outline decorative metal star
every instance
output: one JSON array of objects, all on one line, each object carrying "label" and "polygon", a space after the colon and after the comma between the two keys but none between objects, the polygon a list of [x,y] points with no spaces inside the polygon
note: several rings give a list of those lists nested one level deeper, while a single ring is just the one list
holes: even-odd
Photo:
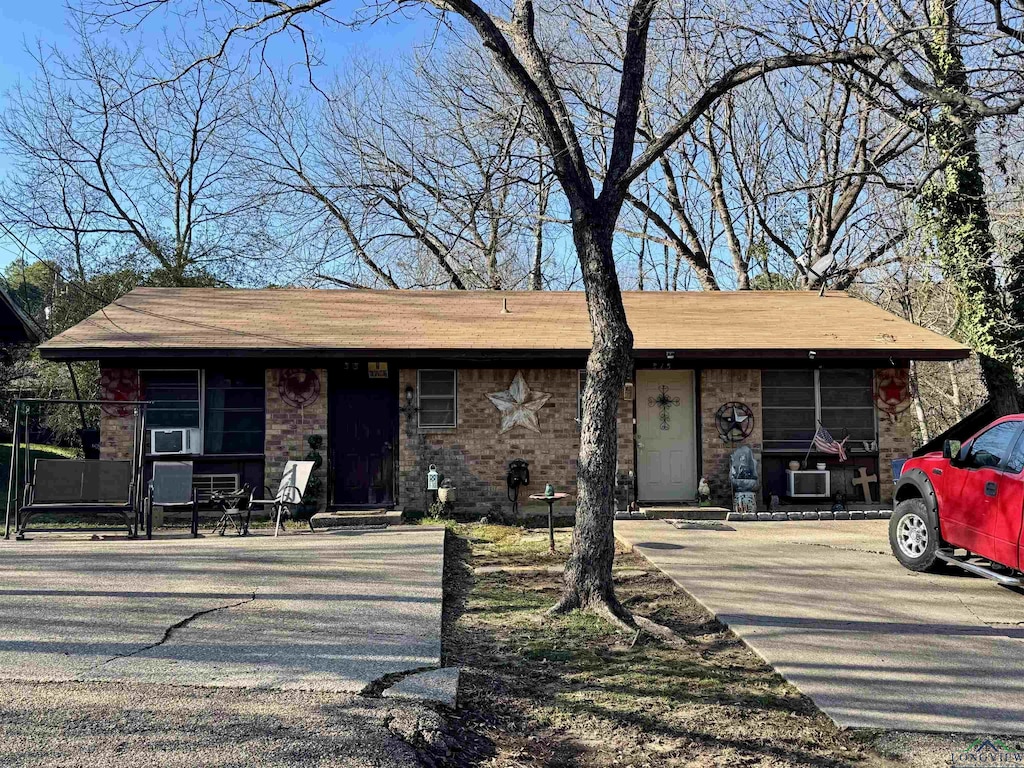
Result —
[{"label": "decorative metal star", "polygon": [[749,418],[747,414],[742,413],[735,407],[732,408],[732,416],[729,422],[730,430],[735,429],[740,429],[742,432],[743,423]]},{"label": "decorative metal star", "polygon": [[508,390],[501,392],[487,394],[488,399],[497,407],[501,415],[501,424],[500,433],[506,433],[518,425],[535,432],[540,432],[538,413],[540,409],[550,398],[552,394],[529,389],[521,372],[517,372]]},{"label": "decorative metal star", "polygon": [[716,413],[716,419],[720,435],[725,442],[739,442],[751,433],[753,426],[752,416],[750,410],[745,404],[737,402],[730,402],[721,406]]},{"label": "decorative metal star", "polygon": [[885,402],[893,404],[900,404],[906,397],[906,387],[901,381],[895,380],[890,380],[880,385],[879,390]]}]

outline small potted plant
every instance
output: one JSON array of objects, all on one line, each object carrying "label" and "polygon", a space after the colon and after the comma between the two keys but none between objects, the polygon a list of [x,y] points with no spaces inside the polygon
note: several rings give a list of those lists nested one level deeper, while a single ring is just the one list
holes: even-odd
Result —
[{"label": "small potted plant", "polygon": [[319,450],[323,447],[323,437],[317,433],[307,436],[307,442],[310,448],[304,459],[308,461],[312,461],[314,465],[303,496],[301,505],[298,506],[296,513],[300,519],[308,520],[317,512],[321,495],[323,491],[323,480],[318,476],[324,460]]},{"label": "small potted plant", "polygon": [[450,506],[456,500],[456,490],[449,479],[445,479],[438,491],[438,500],[441,502]]}]

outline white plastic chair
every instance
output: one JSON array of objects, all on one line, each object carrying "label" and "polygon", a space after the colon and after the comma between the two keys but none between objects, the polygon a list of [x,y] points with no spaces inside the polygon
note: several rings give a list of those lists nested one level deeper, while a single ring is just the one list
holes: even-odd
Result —
[{"label": "white plastic chair", "polygon": [[273,499],[253,499],[249,504],[262,507],[271,507],[272,513],[275,517],[275,527],[274,536],[278,536],[283,512],[290,507],[295,507],[302,503],[302,499],[305,494],[308,482],[314,467],[314,461],[288,461],[285,465],[277,493]]}]

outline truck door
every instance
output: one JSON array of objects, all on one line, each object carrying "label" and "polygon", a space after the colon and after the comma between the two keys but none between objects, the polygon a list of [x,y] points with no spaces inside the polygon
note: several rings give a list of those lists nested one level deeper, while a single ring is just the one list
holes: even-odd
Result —
[{"label": "truck door", "polygon": [[950,543],[997,562],[1014,567],[1018,565],[1022,510],[1024,505],[1024,446],[1018,449],[1022,421],[1010,420],[997,423],[976,437],[968,446],[966,453],[951,470],[962,475],[963,483],[959,494],[948,495],[940,511],[943,535]]},{"label": "truck door", "polygon": [[1006,472],[1000,482],[999,495],[998,528],[993,534],[1000,554],[1008,559],[995,558],[997,562],[1019,569],[1024,565],[1024,543],[1021,538],[1024,533],[1024,469],[1024,430],[1023,428],[1008,459]]}]

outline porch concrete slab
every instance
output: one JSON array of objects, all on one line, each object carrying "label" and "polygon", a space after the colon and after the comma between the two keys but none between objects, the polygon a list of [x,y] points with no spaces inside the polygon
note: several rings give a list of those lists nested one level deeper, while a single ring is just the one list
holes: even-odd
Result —
[{"label": "porch concrete slab", "polygon": [[357,692],[384,674],[439,664],[444,531],[412,527],[368,532],[348,532],[154,541],[49,541],[5,542],[0,548],[0,679],[43,681],[123,681],[204,686]]},{"label": "porch concrete slab", "polygon": [[886,520],[762,523],[719,529],[677,529],[662,522],[616,522],[616,535],[672,578],[841,726],[1009,735],[1024,734],[1024,596],[953,568],[940,574],[917,574],[901,568],[889,550]]}]

